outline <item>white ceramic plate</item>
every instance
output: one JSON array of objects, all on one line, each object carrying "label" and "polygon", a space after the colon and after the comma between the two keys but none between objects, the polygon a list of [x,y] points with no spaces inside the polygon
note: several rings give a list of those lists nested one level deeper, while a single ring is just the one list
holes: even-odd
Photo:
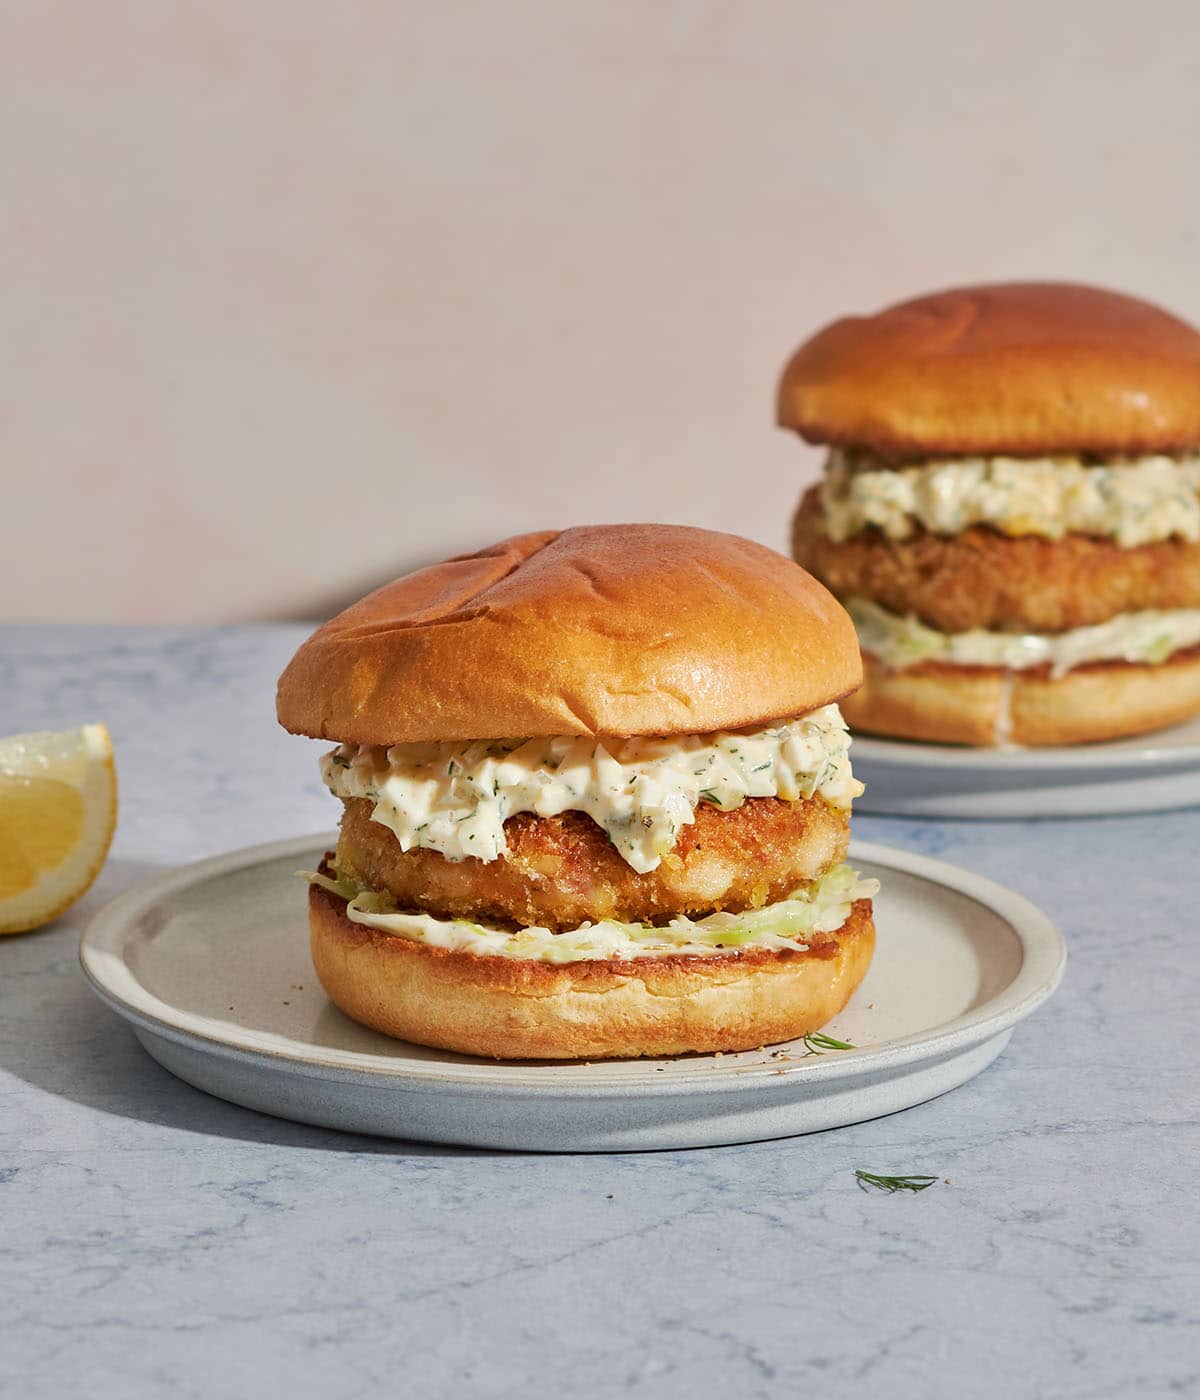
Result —
[{"label": "white ceramic plate", "polygon": [[851,753],[855,775],[866,784],[866,793],[855,801],[855,811],[883,814],[980,818],[1015,818],[1102,815],[1167,810],[1200,805],[1200,717],[1162,731],[1106,743],[1037,749],[975,749],[855,736]]},{"label": "white ceramic plate", "polygon": [[382,1136],[500,1148],[554,1151],[682,1148],[766,1139],[831,1128],[907,1108],[962,1084],[997,1058],[1017,1024],[1051,994],[1066,962],[1062,938],[1047,918],[1024,899],[985,879],[942,863],[875,845],[857,844],[850,853],[858,868],[885,881],[876,905],[879,950],[867,979],[828,1032],[859,1048],[806,1056],[802,1043],[740,1054],[604,1063],[491,1062],[396,1042],[352,1022],[328,1002],[309,964],[304,887],[294,872],[313,868],[333,837],[300,839],[237,851],[155,879],[119,897],[94,917],[81,942],[82,967],[102,1000],[129,1021],[147,1051],[176,1076],[219,1097],[276,1116]]}]

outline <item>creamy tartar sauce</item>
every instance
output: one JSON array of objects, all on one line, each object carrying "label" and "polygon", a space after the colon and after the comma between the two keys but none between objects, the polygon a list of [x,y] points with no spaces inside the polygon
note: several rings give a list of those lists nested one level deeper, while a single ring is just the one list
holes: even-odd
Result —
[{"label": "creamy tartar sauce", "polygon": [[489,863],[506,853],[505,819],[522,812],[548,818],[570,810],[583,811],[605,830],[619,854],[639,874],[656,869],[702,801],[728,811],[751,797],[777,797],[793,801],[819,794],[832,806],[847,809],[863,789],[853,777],[848,754],[850,739],[836,704],[755,732],[600,742],[583,736],[442,744],[403,744],[390,747],[342,746],[321,759],[322,778],[335,796],[373,801],[373,819],[392,830],[404,851],[417,847],[434,850],[453,862],[473,857]]},{"label": "creamy tartar sauce", "polygon": [[1052,634],[995,632],[979,629],[949,635],[930,628],[914,618],[899,616],[866,599],[850,599],[845,604],[856,626],[862,648],[895,670],[931,661],[967,666],[983,666],[1022,670],[1049,664],[1053,676],[1059,676],[1090,662],[1115,660],[1159,665],[1179,651],[1200,645],[1200,609],[1129,612],[1097,625]]},{"label": "creamy tartar sauce", "polygon": [[1183,458],[1152,456],[1094,464],[1071,458],[1031,459],[1000,457],[941,460],[890,468],[868,455],[834,450],[828,459],[821,494],[824,533],[835,542],[843,542],[874,525],[892,539],[904,539],[919,529],[951,536],[980,523],[1012,536],[1036,535],[1054,540],[1073,532],[1110,538],[1125,548],[1174,537],[1193,542],[1200,540],[1200,455]]},{"label": "creamy tartar sauce", "polygon": [[879,889],[878,880],[861,878],[847,863],[833,867],[814,884],[771,906],[741,914],[717,913],[695,921],[681,915],[662,927],[608,920],[560,932],[539,926],[509,931],[466,920],[441,919],[428,914],[397,911],[387,897],[344,881],[309,872],[305,877],[347,900],[346,914],[354,922],[434,947],[483,955],[557,963],[679,955],[710,956],[751,947],[805,951],[804,938],[818,932],[832,932],[843,925],[855,901],[872,897]]}]

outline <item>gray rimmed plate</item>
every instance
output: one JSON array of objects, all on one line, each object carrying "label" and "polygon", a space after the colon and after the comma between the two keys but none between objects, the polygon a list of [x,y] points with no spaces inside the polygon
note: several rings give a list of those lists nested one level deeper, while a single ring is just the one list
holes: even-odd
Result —
[{"label": "gray rimmed plate", "polygon": [[1200,805],[1200,717],[1161,731],[1104,743],[1033,749],[990,749],[955,747],[855,735],[852,750],[855,775],[866,784],[866,793],[854,802],[857,811],[881,814],[991,819],[1109,815],[1168,810]]},{"label": "gray rimmed plate", "polygon": [[495,1148],[546,1151],[669,1149],[761,1140],[822,1130],[901,1110],[956,1088],[999,1056],[1016,1026],[1051,994],[1062,975],[1066,950],[1055,926],[1029,902],[995,883],[941,862],[876,845],[855,842],[850,857],[861,871],[884,881],[876,906],[878,950],[868,977],[827,1033],[857,1048],[811,1055],[801,1042],[738,1054],[600,1063],[491,1062],[397,1042],[350,1021],[326,999],[309,962],[305,890],[294,872],[314,866],[335,839],[327,835],[247,848],[180,869],[126,892],[97,914],[82,937],[81,965],[100,998],[130,1023],[145,1049],[174,1075],[211,1094],[274,1116],[374,1135]]}]

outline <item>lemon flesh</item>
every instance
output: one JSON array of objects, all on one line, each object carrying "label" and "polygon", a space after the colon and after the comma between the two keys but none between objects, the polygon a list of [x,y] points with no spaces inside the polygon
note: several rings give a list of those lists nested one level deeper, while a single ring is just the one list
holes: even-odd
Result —
[{"label": "lemon flesh", "polygon": [[13,933],[35,928],[53,920],[87,891],[104,863],[116,826],[116,781],[110,739],[104,725],[94,724],[70,731],[23,734],[0,740],[0,933]]}]

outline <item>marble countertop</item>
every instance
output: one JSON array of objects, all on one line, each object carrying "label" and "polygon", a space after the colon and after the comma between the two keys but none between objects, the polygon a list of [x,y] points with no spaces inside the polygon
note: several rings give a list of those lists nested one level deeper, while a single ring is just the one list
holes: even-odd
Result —
[{"label": "marble countertop", "polygon": [[[90,895],[49,930],[0,941],[0,1392],[28,1399],[176,1397],[558,1396],[695,1396],[1082,1397],[1200,1393],[1200,1221],[1193,1180],[1200,1157],[1198,1121],[1200,812],[1045,823],[945,823],[856,817],[858,836],[945,858],[1008,884],[1043,906],[1066,932],[1072,958],[1063,987],[982,1076],[943,1098],[892,1117],[806,1138],[683,1153],[534,1157],[380,1141],[275,1121],[206,1096],[167,1075],[87,989],[76,963],[78,933],[100,904],[148,873],[240,845],[329,828],[335,812],[316,775],[317,745],[282,734],[273,721],[273,680],[304,632],[284,627],[211,630],[0,627],[0,734],[105,719],[114,737],[122,811],[111,859]],[[855,1168],[950,1178],[920,1196],[867,1195],[855,1186]]]}]

